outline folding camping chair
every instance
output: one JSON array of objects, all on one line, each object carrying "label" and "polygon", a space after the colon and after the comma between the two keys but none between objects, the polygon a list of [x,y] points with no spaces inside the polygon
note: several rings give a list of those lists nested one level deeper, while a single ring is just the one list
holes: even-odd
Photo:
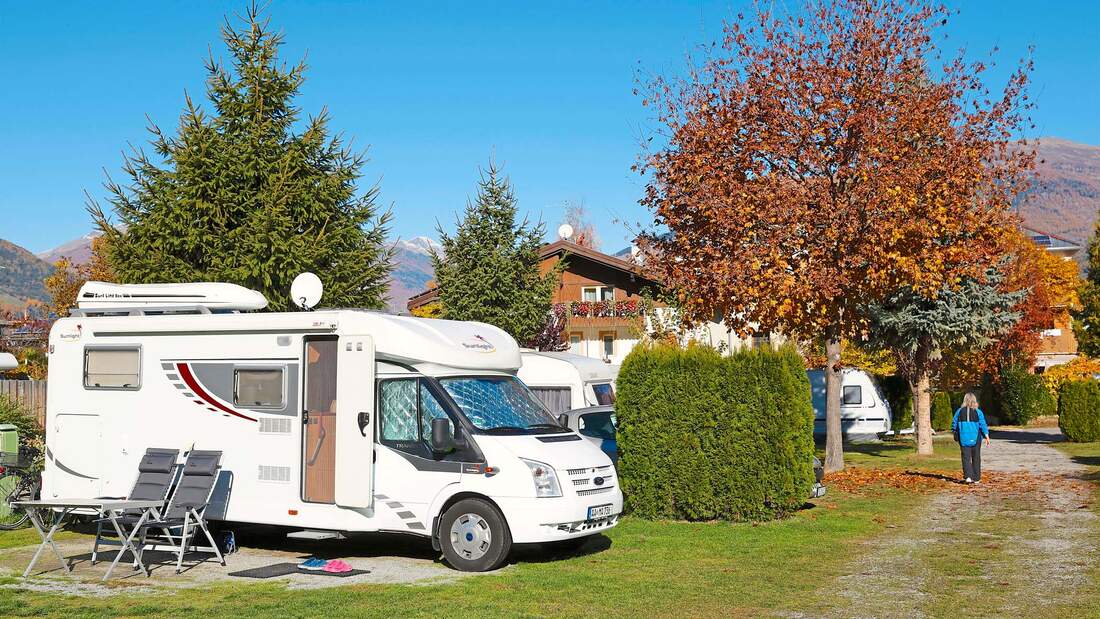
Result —
[{"label": "folding camping chair", "polygon": [[[162,509],[177,473],[176,461],[180,450],[148,448],[139,465],[137,478],[127,500],[160,500]],[[97,562],[99,546],[124,546],[121,541],[104,537],[104,533],[115,535],[116,533],[108,518],[101,517],[96,520],[97,530],[91,560],[93,565]],[[116,520],[124,526],[135,526],[142,516],[143,510],[124,510]]]},{"label": "folding camping chair", "polygon": [[220,468],[220,458],[223,452],[192,450],[188,455],[181,474],[163,517],[140,524],[141,540],[137,547],[139,560],[151,536],[157,546],[164,545],[177,553],[176,572],[181,573],[184,554],[193,544],[197,529],[201,529],[222,566],[226,565],[224,558],[205,522],[204,514],[213,492]]}]

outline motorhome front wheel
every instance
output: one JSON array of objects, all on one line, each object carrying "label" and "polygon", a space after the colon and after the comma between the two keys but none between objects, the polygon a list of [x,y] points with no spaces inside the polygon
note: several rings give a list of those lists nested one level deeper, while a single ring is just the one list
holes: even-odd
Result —
[{"label": "motorhome front wheel", "polygon": [[497,568],[506,560],[512,545],[510,532],[502,515],[491,503],[480,499],[465,499],[456,503],[445,512],[439,524],[439,538],[444,556],[449,564],[462,571],[489,571]]}]

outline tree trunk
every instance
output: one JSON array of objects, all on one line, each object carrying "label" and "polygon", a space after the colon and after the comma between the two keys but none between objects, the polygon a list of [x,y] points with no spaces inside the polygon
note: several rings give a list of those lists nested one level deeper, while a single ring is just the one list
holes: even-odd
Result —
[{"label": "tree trunk", "polygon": [[927,367],[919,367],[914,370],[914,375],[910,383],[913,398],[914,418],[916,431],[917,451],[918,455],[933,455],[932,431],[930,413],[930,402],[931,398],[929,372]]},{"label": "tree trunk", "polygon": [[840,411],[842,377],[840,363],[842,342],[835,330],[830,330],[826,337],[825,399],[826,405],[826,447],[824,467],[825,472],[834,472],[843,470],[844,466]]}]

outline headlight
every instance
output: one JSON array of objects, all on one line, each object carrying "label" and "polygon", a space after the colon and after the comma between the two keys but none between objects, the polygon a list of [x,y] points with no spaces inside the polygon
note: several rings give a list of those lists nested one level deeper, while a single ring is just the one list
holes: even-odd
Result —
[{"label": "headlight", "polygon": [[540,462],[520,458],[529,467],[534,484],[537,497],[558,497],[562,496],[561,490],[554,469],[548,465]]}]

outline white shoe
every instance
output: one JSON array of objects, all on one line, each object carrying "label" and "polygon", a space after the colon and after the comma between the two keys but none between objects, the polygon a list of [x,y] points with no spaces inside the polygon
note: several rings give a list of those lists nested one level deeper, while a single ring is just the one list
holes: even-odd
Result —
[{"label": "white shoe", "polygon": [[969,483],[973,483],[972,479],[968,477],[965,480],[965,482],[969,484]]}]

